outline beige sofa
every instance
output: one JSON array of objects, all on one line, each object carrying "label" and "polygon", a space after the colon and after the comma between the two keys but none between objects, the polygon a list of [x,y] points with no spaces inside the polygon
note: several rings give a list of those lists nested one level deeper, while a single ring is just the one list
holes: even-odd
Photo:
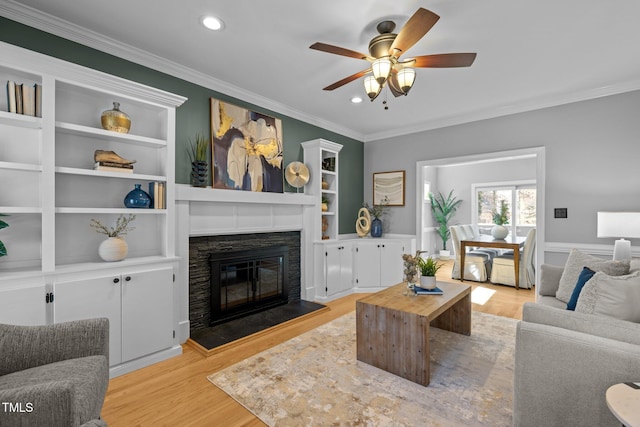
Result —
[{"label": "beige sofa", "polygon": [[[621,426],[608,408],[605,399],[606,389],[613,384],[630,381],[640,381],[640,324],[607,316],[566,310],[567,304],[556,297],[564,267],[542,265],[540,270],[537,303],[526,303],[523,308],[523,319],[517,325],[514,382],[514,398],[513,425],[518,427],[531,426]],[[638,269],[632,264],[631,273]]]}]

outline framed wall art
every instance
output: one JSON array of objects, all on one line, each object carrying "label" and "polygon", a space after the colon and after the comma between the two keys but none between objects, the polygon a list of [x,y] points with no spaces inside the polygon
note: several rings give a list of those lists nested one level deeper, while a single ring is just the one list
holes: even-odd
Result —
[{"label": "framed wall art", "polygon": [[222,101],[210,98],[213,188],[220,189],[228,189],[248,191],[283,193],[283,156],[282,125],[281,120]]},{"label": "framed wall art", "polygon": [[394,171],[373,173],[373,205],[379,205],[386,197],[389,201],[388,206],[405,206],[405,170],[401,171]]}]

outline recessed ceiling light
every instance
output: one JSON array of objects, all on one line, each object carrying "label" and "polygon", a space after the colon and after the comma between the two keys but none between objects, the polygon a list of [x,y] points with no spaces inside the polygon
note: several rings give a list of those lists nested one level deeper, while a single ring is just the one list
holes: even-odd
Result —
[{"label": "recessed ceiling light", "polygon": [[351,98],[351,102],[357,104],[357,103],[361,103],[363,99],[362,98],[358,96],[355,96]]},{"label": "recessed ceiling light", "polygon": [[216,17],[212,16],[206,16],[202,18],[202,24],[207,28],[213,30],[219,30],[223,29],[224,26],[223,21]]}]

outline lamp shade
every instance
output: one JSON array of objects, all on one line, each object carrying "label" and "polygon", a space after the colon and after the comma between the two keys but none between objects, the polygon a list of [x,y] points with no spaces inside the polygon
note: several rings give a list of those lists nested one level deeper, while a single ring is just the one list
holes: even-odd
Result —
[{"label": "lamp shade", "polygon": [[416,74],[414,69],[406,67],[400,70],[397,74],[397,78],[399,86],[404,94],[407,95],[413,84],[415,80],[415,76]]},{"label": "lamp shade", "polygon": [[597,212],[597,238],[640,238],[640,212]]},{"label": "lamp shade", "polygon": [[381,90],[381,85],[377,81],[375,77],[371,75],[367,75],[364,80],[364,84],[367,94],[372,101],[377,97]]},{"label": "lamp shade", "polygon": [[372,67],[373,74],[378,83],[382,86],[390,75],[392,67],[392,62],[388,57],[384,57],[375,60],[372,64],[371,69]]}]

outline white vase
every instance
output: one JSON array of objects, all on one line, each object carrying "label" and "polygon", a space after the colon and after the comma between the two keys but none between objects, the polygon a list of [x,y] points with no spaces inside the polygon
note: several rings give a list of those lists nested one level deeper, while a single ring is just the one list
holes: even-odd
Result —
[{"label": "white vase", "polygon": [[435,288],[436,286],[436,277],[434,276],[421,276],[420,279],[420,284],[419,286],[424,289],[430,290]]},{"label": "white vase", "polygon": [[496,225],[491,229],[491,233],[494,238],[495,239],[499,239],[501,240],[506,238],[509,232],[509,230],[505,227],[501,225]]},{"label": "white vase", "polygon": [[109,237],[100,244],[98,249],[99,255],[103,260],[108,262],[119,261],[123,260],[126,256],[128,252],[128,246],[125,240],[119,237]]},{"label": "white vase", "polygon": [[439,253],[439,258],[443,260],[448,260],[450,257],[450,251],[448,250],[440,250]]}]

